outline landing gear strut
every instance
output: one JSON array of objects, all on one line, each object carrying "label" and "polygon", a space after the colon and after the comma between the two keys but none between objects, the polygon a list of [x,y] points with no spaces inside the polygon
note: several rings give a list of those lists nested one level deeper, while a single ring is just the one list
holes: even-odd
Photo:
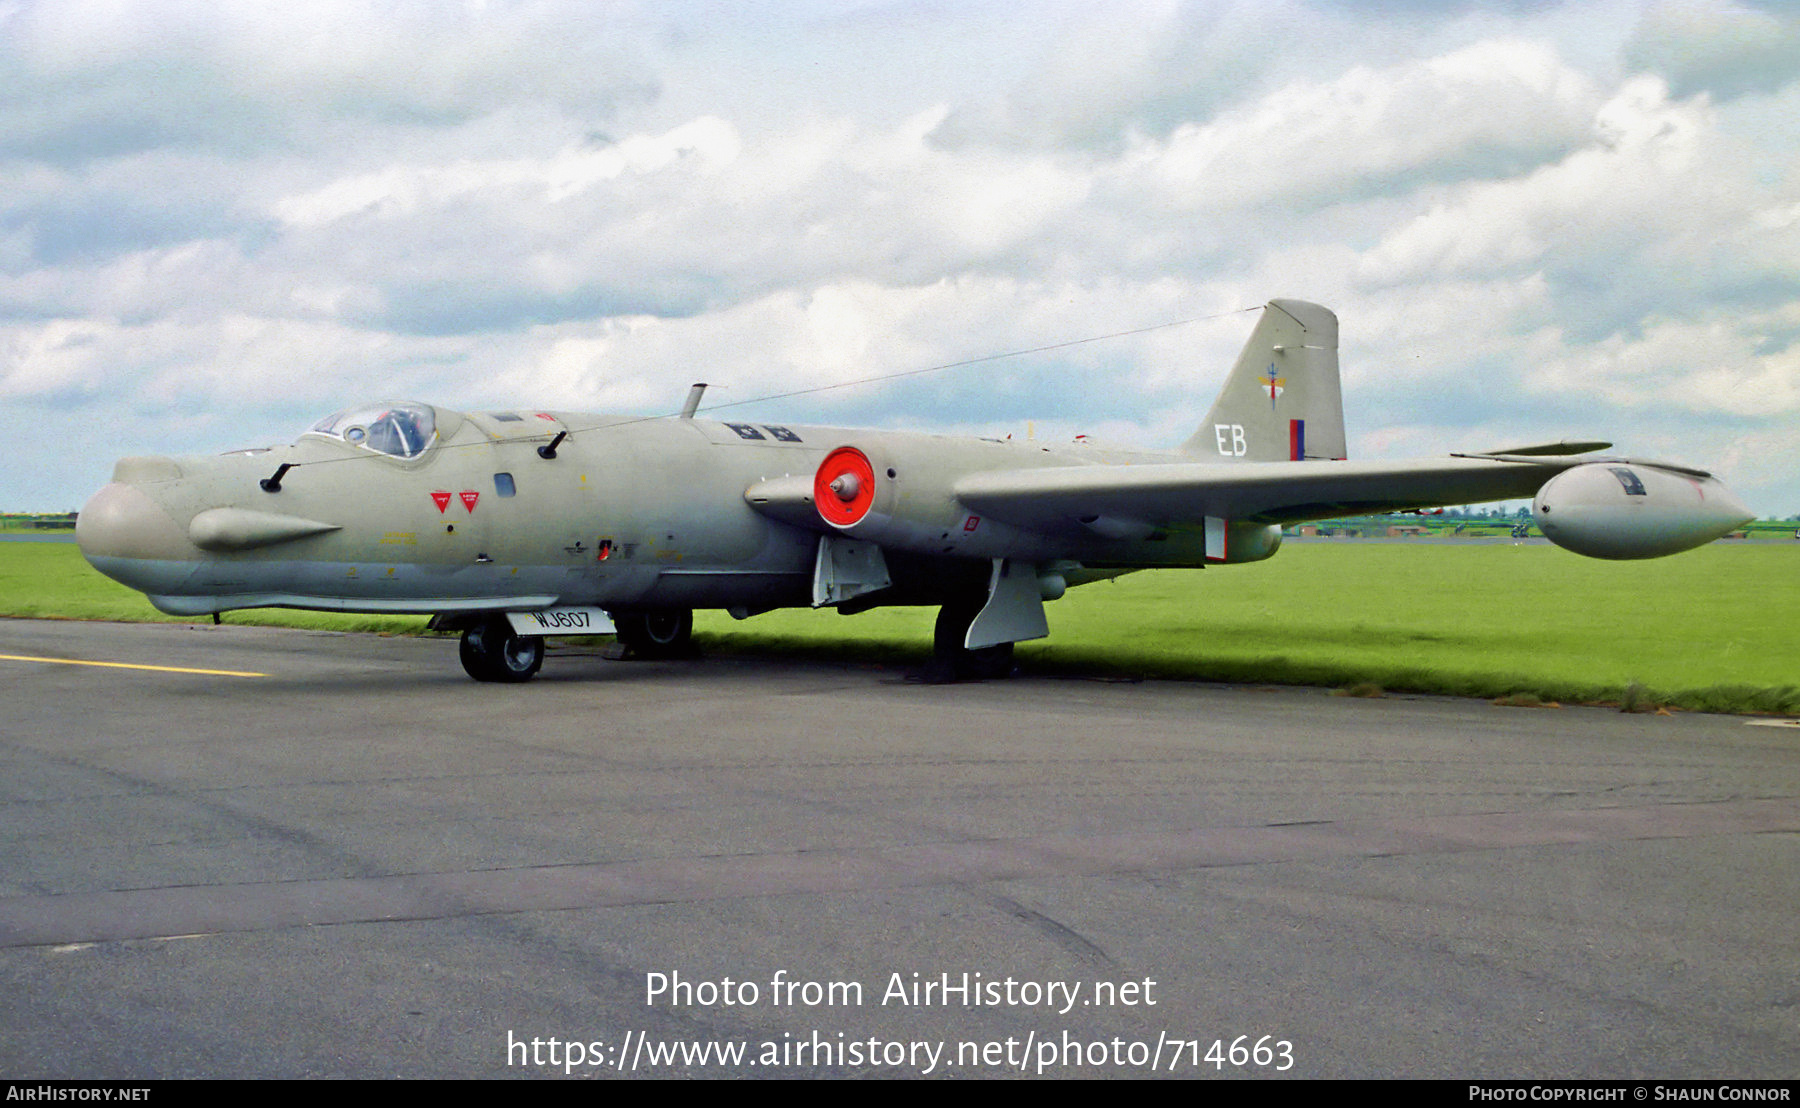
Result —
[{"label": "landing gear strut", "polygon": [[971,651],[963,646],[970,626],[982,609],[984,601],[978,598],[974,600],[952,601],[942,606],[935,622],[933,656],[921,675],[924,682],[936,684],[1009,677],[1013,669],[1013,643],[1004,643]]},{"label": "landing gear strut", "polygon": [[692,610],[676,609],[645,612],[613,612],[613,621],[617,631],[617,641],[632,657],[648,659],[664,659],[684,656],[691,652],[693,617]]},{"label": "landing gear strut", "polygon": [[474,680],[486,682],[516,683],[530,680],[541,667],[545,651],[543,637],[518,635],[507,618],[497,616],[463,630],[460,646],[460,659],[465,670]]}]

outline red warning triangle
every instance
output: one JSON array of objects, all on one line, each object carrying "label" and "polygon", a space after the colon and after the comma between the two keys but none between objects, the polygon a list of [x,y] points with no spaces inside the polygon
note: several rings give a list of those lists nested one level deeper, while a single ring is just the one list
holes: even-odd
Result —
[{"label": "red warning triangle", "polygon": [[479,491],[473,490],[465,490],[460,493],[460,498],[466,509],[471,513],[474,511],[480,495]]},{"label": "red warning triangle", "polygon": [[452,498],[452,494],[446,490],[438,490],[432,492],[430,495],[438,510],[442,513],[446,510]]}]

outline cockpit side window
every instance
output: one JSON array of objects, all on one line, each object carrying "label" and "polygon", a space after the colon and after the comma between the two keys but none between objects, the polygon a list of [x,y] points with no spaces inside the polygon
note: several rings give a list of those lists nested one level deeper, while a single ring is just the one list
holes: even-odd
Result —
[{"label": "cockpit side window", "polygon": [[406,459],[418,457],[433,444],[436,433],[435,411],[428,405],[411,402],[389,402],[362,406],[337,412],[315,424],[308,433],[324,435],[389,456]]}]

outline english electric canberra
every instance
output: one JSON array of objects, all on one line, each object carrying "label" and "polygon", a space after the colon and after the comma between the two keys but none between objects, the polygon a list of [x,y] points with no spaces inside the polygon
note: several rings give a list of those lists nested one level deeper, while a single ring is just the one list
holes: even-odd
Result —
[{"label": "english electric canberra", "polygon": [[696,608],[723,609],[740,618],[782,607],[831,607],[848,614],[886,605],[938,606],[934,670],[947,677],[1006,673],[1013,643],[1048,635],[1044,606],[1071,587],[1141,569],[1255,562],[1277,553],[1283,524],[1357,514],[1532,497],[1537,524],[1553,543],[1587,556],[1626,560],[1696,548],[1746,523],[1752,514],[1707,471],[1658,461],[1592,456],[1609,443],[1556,443],[1393,463],[1346,461],[1335,315],[1314,303],[1269,302],[1208,416],[1176,452],[1155,452],[697,417],[698,386],[680,416],[649,418],[516,409],[465,413],[411,401],[353,406],[323,419],[292,444],[210,457],[126,457],[78,515],[77,538],[88,561],[168,613],[195,616],[256,607],[434,615],[434,626],[461,631],[461,662],[478,681],[526,681],[541,667],[544,635],[614,634],[629,651],[652,656],[684,648]]}]

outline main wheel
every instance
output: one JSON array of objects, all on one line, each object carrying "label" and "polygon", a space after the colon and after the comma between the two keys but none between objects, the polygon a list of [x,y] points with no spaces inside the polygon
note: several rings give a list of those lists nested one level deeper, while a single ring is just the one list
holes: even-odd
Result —
[{"label": "main wheel", "polygon": [[636,656],[644,658],[669,658],[683,656],[690,651],[693,626],[692,610],[674,609],[645,612],[616,613],[613,618],[619,642],[630,649]]},{"label": "main wheel", "polygon": [[933,658],[925,674],[926,680],[933,683],[1001,678],[1011,676],[1014,643],[1003,643],[975,650],[968,649],[963,645],[970,627],[985,602],[978,599],[945,603],[935,621]]},{"label": "main wheel", "polygon": [[477,681],[507,683],[516,683],[529,680],[538,672],[544,657],[544,641],[542,637],[517,635],[509,620],[502,616],[493,618],[465,630],[461,638],[459,654],[464,670]]}]

